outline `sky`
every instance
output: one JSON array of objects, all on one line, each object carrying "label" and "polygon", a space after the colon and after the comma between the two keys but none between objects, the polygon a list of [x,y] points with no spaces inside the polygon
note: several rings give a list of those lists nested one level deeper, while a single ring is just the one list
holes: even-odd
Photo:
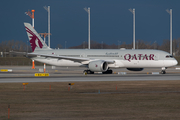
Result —
[{"label": "sky", "polygon": [[27,43],[28,39],[23,22],[32,23],[32,19],[24,13],[28,11],[35,10],[35,28],[38,33],[48,32],[48,12],[42,7],[46,6],[50,6],[51,36],[51,48],[55,48],[57,44],[61,44],[64,49],[65,45],[66,40],[66,48],[79,45],[88,40],[88,13],[82,8],[90,7],[91,23],[91,40],[101,43],[112,44],[118,44],[118,40],[122,43],[125,42],[128,44],[132,43],[133,37],[133,14],[129,10],[130,8],[135,9],[136,40],[142,40],[151,43],[157,42],[158,44],[162,44],[163,40],[170,38],[170,15],[166,11],[166,9],[172,9],[172,21],[173,23],[172,28],[173,32],[172,33],[173,39],[180,38],[180,28],[179,30],[180,22],[180,0],[29,0],[2,0],[0,6],[0,21],[1,25],[0,29],[1,37],[0,42],[8,40],[18,40],[23,41]]}]

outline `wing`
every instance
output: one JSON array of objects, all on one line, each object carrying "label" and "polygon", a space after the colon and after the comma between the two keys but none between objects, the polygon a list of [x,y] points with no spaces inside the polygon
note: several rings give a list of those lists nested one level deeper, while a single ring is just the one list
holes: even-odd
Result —
[{"label": "wing", "polygon": [[[90,58],[76,57],[70,57],[66,56],[54,55],[43,54],[33,53],[29,53],[26,55],[31,56],[38,56],[47,57],[61,59],[70,60],[76,62],[78,62],[84,64],[89,64],[89,62],[97,60],[100,60],[98,59]],[[109,64],[112,64],[116,61],[112,60],[103,60],[105,61]]]}]

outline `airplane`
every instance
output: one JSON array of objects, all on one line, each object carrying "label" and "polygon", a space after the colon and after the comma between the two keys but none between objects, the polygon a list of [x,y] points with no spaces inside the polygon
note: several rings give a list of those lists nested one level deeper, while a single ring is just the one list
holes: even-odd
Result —
[{"label": "airplane", "polygon": [[87,68],[83,71],[83,73],[88,74],[94,74],[94,72],[101,72],[104,74],[112,74],[113,72],[112,68],[127,68],[127,70],[134,71],[141,71],[145,68],[151,67],[158,67],[162,68],[161,74],[165,74],[168,67],[176,66],[178,63],[176,59],[169,53],[164,51],[159,50],[141,49],[55,49],[49,48],[36,31],[29,23],[24,23],[25,27],[29,40],[32,49],[32,53],[27,53],[27,57],[31,58],[33,60],[55,66],[62,66],[69,67],[74,66],[83,67]]}]

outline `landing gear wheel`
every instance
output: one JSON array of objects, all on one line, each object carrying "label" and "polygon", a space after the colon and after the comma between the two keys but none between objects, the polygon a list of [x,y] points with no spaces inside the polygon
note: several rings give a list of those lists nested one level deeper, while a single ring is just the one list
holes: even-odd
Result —
[{"label": "landing gear wheel", "polygon": [[87,75],[87,70],[84,70],[83,73],[85,75]]},{"label": "landing gear wheel", "polygon": [[83,74],[87,75],[85,74],[94,74],[94,72],[89,70],[84,70],[83,73]]},{"label": "landing gear wheel", "polygon": [[104,74],[112,74],[114,72],[112,70],[108,70],[104,72],[102,73]]},{"label": "landing gear wheel", "polygon": [[167,67],[162,67],[161,75],[162,74],[166,74],[166,71]]},{"label": "landing gear wheel", "polygon": [[166,71],[162,70],[161,73],[162,74],[166,74]]}]

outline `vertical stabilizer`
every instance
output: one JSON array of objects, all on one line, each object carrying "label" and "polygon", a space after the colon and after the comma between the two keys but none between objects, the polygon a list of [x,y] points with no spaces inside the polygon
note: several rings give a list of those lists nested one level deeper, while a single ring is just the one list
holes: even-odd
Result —
[{"label": "vertical stabilizer", "polygon": [[31,25],[31,24],[28,23],[24,23],[25,27],[29,40],[29,41],[31,45],[31,47],[33,52],[37,50],[45,50],[50,49],[42,39],[40,36],[36,31]]}]

